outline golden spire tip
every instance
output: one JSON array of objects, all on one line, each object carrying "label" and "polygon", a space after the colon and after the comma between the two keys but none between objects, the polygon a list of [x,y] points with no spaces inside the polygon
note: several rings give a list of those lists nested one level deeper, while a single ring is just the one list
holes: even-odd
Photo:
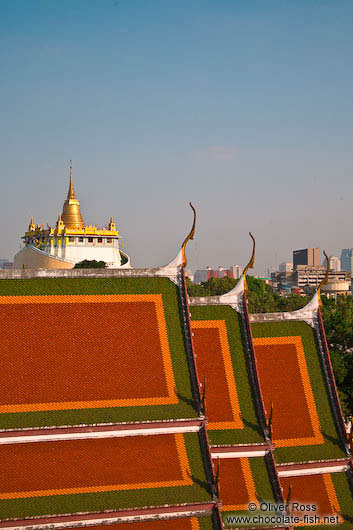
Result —
[{"label": "golden spire tip", "polygon": [[70,160],[70,178],[69,189],[67,198],[70,199],[76,199],[73,185],[72,168],[72,160]]}]

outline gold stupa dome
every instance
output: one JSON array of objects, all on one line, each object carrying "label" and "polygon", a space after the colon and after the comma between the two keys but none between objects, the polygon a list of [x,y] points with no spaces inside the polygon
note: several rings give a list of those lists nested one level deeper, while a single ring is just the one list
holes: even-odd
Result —
[{"label": "gold stupa dome", "polygon": [[72,164],[70,164],[70,182],[68,194],[63,206],[63,210],[61,218],[64,225],[68,228],[84,228],[84,222],[80,210],[80,204],[75,195],[73,184],[72,175]]}]

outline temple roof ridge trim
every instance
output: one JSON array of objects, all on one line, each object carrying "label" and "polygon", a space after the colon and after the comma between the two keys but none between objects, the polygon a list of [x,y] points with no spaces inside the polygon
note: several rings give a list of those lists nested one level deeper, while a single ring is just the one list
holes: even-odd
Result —
[{"label": "temple roof ridge trim", "polygon": [[289,321],[293,320],[298,321],[304,321],[310,325],[311,327],[315,327],[315,323],[317,319],[318,312],[319,306],[319,294],[318,289],[314,294],[312,298],[304,307],[297,310],[284,312],[249,314],[250,322],[280,321]]},{"label": "temple roof ridge trim", "polygon": [[182,266],[185,268],[187,264],[187,260],[185,252],[186,246],[189,240],[193,240],[194,238],[196,222],[196,211],[194,207],[191,202],[188,203],[193,211],[193,223],[191,229],[189,233],[183,242],[181,247],[174,259],[171,262],[164,266],[157,269],[163,274],[168,276],[175,275]]}]

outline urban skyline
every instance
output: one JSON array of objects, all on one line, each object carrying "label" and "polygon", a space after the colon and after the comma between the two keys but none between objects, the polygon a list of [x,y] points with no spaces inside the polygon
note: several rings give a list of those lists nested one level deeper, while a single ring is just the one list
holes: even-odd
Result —
[{"label": "urban skyline", "polygon": [[0,254],[11,258],[18,251],[21,237],[33,214],[35,222],[54,225],[67,187],[69,160],[73,159],[74,179],[84,218],[102,227],[108,214],[114,216],[134,266],[155,266],[168,263],[188,232],[192,217],[187,204],[191,199],[198,213],[195,241],[189,251],[191,267],[247,262],[249,251],[248,230],[253,232],[258,243],[255,273],[262,274],[265,268],[286,259],[293,248],[319,246],[330,254],[353,246],[351,231],[353,216],[350,206],[353,193],[352,57],[353,37],[351,26],[353,3],[345,1],[337,3],[297,1],[246,2],[222,0],[216,3],[207,1],[179,2],[107,1],[15,2],[6,0],[0,3],[1,133],[3,194],[0,199],[0,222],[3,227]]}]

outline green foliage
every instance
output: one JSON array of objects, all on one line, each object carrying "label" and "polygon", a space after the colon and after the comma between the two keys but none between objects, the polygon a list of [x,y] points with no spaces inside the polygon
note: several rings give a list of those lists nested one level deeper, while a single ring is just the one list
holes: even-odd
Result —
[{"label": "green foliage", "polygon": [[189,296],[194,297],[199,297],[220,295],[225,293],[231,290],[236,284],[238,280],[233,279],[231,278],[225,277],[223,278],[212,278],[206,282],[202,282],[201,285],[196,284],[192,283],[187,277],[187,287]]},{"label": "green foliage", "polygon": [[120,250],[121,264],[122,265],[123,265],[127,263],[128,262],[128,258],[127,255],[126,255],[122,252]]},{"label": "green foliage", "polygon": [[352,414],[353,410],[353,299],[349,296],[339,296],[336,300],[323,298],[323,318],[334,371],[339,392],[344,415]]},{"label": "green foliage", "polygon": [[104,261],[90,260],[84,260],[80,262],[75,264],[74,269],[83,269],[102,268],[106,268],[106,264]]}]

